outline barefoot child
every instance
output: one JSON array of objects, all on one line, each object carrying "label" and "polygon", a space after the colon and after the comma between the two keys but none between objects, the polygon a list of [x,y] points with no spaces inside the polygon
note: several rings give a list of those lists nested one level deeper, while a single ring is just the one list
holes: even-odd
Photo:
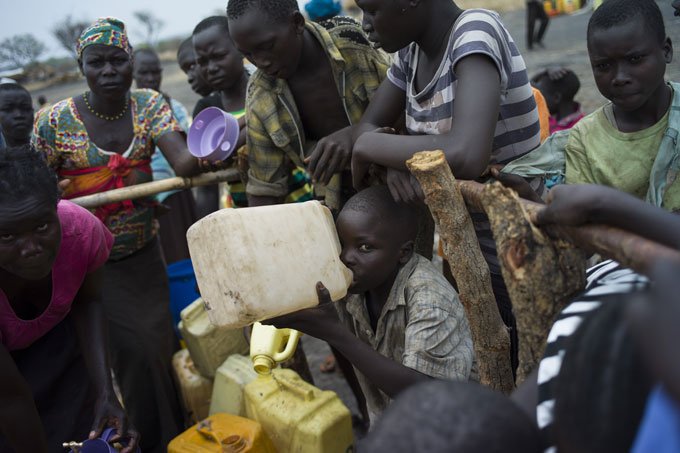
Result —
[{"label": "barefoot child", "polygon": [[295,0],[231,0],[227,7],[230,33],[237,47],[258,69],[250,79],[246,104],[248,132],[247,138],[250,168],[246,191],[251,206],[282,203],[287,192],[291,174],[304,173],[307,161],[310,176],[316,181],[315,190],[317,196],[325,195],[326,205],[337,211],[351,192],[351,183],[340,184],[342,172],[350,180],[346,171],[351,151],[350,126],[358,123],[369,101],[385,76],[389,60],[385,54],[371,47],[358,24],[353,19],[337,17],[319,24],[305,21]]},{"label": "barefoot child", "polygon": [[337,228],[342,248],[340,259],[354,274],[347,298],[332,304],[322,283],[317,284],[320,306],[272,320],[275,325],[294,328],[326,341],[352,363],[366,399],[372,424],[393,398],[406,388],[431,377],[443,379],[468,380],[471,374],[474,353],[471,334],[464,310],[456,292],[430,261],[414,253],[414,242],[418,224],[412,208],[405,204],[395,202],[385,186],[373,186],[357,194],[346,203],[337,220]]}]

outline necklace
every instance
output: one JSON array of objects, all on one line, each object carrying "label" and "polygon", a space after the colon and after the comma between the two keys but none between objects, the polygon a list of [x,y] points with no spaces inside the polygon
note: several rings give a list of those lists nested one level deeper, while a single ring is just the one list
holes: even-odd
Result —
[{"label": "necklace", "polygon": [[90,93],[89,91],[83,94],[83,99],[85,104],[89,111],[97,117],[104,120],[109,121],[114,121],[123,118],[128,109],[129,102],[126,100],[125,106],[121,112],[115,115],[111,116],[105,115],[95,111],[93,107],[89,104],[88,97]]}]

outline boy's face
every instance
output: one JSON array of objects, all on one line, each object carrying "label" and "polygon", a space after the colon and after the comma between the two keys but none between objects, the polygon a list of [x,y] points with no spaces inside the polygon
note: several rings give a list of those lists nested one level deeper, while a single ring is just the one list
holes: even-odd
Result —
[{"label": "boy's face", "polygon": [[389,225],[376,216],[354,210],[343,210],[338,217],[336,225],[342,248],[340,259],[353,272],[353,280],[348,292],[355,294],[361,294],[379,287],[396,276],[400,265],[402,256],[400,245],[395,237],[394,225]]},{"label": "boy's face", "polygon": [[202,96],[207,96],[213,91],[212,87],[206,82],[200,74],[198,66],[196,63],[196,55],[192,46],[187,45],[182,48],[178,54],[177,58],[178,60],[178,64],[183,72],[187,75],[187,79],[193,91]]},{"label": "boy's face", "polygon": [[304,17],[298,12],[292,14],[290,18],[274,21],[263,18],[263,13],[255,7],[237,19],[229,20],[230,34],[236,46],[241,53],[260,70],[271,77],[285,79],[291,77],[297,69],[300,61],[302,50],[302,35],[304,31]]},{"label": "boy's face", "polygon": [[24,91],[19,89],[0,92],[0,125],[3,135],[13,142],[22,143],[26,142],[31,133],[33,124],[34,112],[30,95]]},{"label": "boy's face", "polygon": [[672,45],[668,38],[662,43],[643,26],[641,17],[623,24],[606,29],[594,29],[588,38],[588,50],[594,77],[599,91],[617,107],[627,112],[633,112],[647,105],[651,98],[664,83],[665,66],[672,60]]},{"label": "boy's face", "polygon": [[228,90],[241,80],[244,72],[242,56],[235,48],[227,32],[218,26],[213,26],[194,35],[193,40],[197,64],[201,75],[210,86],[217,90]]},{"label": "boy's face", "polygon": [[136,55],[134,63],[134,70],[133,75],[138,88],[145,88],[152,89],[159,92],[162,79],[162,70],[159,59],[155,56],[145,53],[141,53]]},{"label": "boy's face", "polygon": [[362,28],[368,35],[369,40],[377,47],[379,47],[390,53],[396,52],[410,44],[413,41],[408,32],[413,30],[412,18],[407,14],[405,14],[403,10],[408,7],[408,2],[400,0],[357,0],[356,3],[363,12]]}]

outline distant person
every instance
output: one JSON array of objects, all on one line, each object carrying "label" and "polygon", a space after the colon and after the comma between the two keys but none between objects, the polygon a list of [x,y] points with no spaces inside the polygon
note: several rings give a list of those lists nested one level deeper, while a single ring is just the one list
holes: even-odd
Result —
[{"label": "distant person", "polygon": [[[196,205],[190,188],[185,190],[165,192],[155,195],[156,200],[168,207],[170,211],[166,214],[162,214],[158,219],[160,226],[160,240],[166,264],[171,264],[178,261],[190,258],[186,235],[187,230],[197,220]],[[174,117],[184,131],[188,132],[190,124],[190,117],[185,107],[180,102],[161,91],[162,71],[160,60],[156,52],[150,49],[139,49],[134,52],[134,65],[133,76],[138,89],[151,89],[161,93],[170,106]],[[177,176],[161,151],[157,148],[151,159],[151,166],[154,181]]]},{"label": "distant person", "polygon": [[0,87],[0,148],[3,140],[6,147],[16,147],[29,144],[33,127],[34,113],[33,105],[31,95],[24,87],[17,83],[2,83]]},{"label": "distant person", "polygon": [[321,22],[327,20],[340,14],[342,7],[339,1],[333,0],[312,0],[305,4],[304,8],[310,20],[317,22]]},{"label": "distant person", "polygon": [[322,282],[316,283],[320,306],[269,320],[278,327],[294,328],[327,342],[352,363],[367,403],[372,425],[395,397],[409,387],[432,378],[466,381],[477,373],[473,371],[474,354],[471,332],[463,307],[455,290],[430,261],[414,252],[414,243],[418,225],[415,209],[410,205],[394,201],[386,186],[373,186],[360,192],[348,200],[337,218],[336,224],[342,248],[339,259],[353,272],[353,281],[345,298],[333,303]]},{"label": "distant person", "polygon": [[551,134],[558,131],[572,128],[584,115],[579,104],[574,98],[580,87],[580,81],[574,72],[566,68],[553,68],[544,70],[532,77],[532,85],[540,91],[545,99],[550,113],[550,117],[549,121]]},{"label": "distant person", "polygon": [[[544,46],[543,39],[550,20],[544,8],[542,0],[526,0],[527,18],[527,50],[533,50],[535,44],[543,48]],[[535,33],[535,25],[538,20],[540,23],[539,30]]]},{"label": "distant person", "polygon": [[46,105],[47,103],[47,98],[44,96],[46,95],[39,95],[37,100],[39,107],[42,107]]},{"label": "distant person", "polygon": [[187,80],[194,92],[202,97],[208,96],[213,92],[213,88],[202,77],[196,63],[196,55],[193,49],[193,38],[189,37],[180,43],[177,53],[177,61],[180,68],[187,76]]}]

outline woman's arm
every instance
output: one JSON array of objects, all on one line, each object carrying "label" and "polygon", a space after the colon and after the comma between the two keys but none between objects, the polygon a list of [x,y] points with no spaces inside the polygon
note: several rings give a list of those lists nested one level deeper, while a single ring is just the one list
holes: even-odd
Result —
[{"label": "woman's arm", "polygon": [[[474,54],[460,60],[456,66],[456,75],[458,79],[454,109],[454,125],[449,133],[437,135],[402,136],[368,132],[361,135],[355,143],[352,161],[353,178],[356,186],[360,187],[371,163],[399,170],[406,170],[405,161],[411,158],[418,151],[442,149],[455,176],[461,179],[475,179],[483,173],[488,165],[497,121],[500,102],[500,76],[494,63],[486,56]],[[367,116],[366,120],[370,121],[371,117]]]},{"label": "woman's arm", "polygon": [[197,158],[190,154],[187,145],[185,136],[181,132],[172,131],[164,134],[158,141],[158,147],[171,165],[177,176],[187,177],[194,176],[203,171]]},{"label": "woman's arm", "polygon": [[0,402],[0,431],[9,442],[10,446],[17,452],[35,452],[40,453],[48,451],[45,434],[31,391],[4,345],[0,344]]},{"label": "woman's arm", "polygon": [[139,435],[134,428],[130,426],[126,415],[117,398],[113,389],[108,350],[107,329],[101,304],[102,276],[104,270],[100,269],[87,275],[75,299],[71,310],[71,314],[89,375],[92,381],[97,399],[95,410],[95,417],[89,438],[94,438],[100,435],[105,426],[112,426],[117,428],[119,437],[130,438],[130,442],[124,453],[132,452],[136,447]]}]

